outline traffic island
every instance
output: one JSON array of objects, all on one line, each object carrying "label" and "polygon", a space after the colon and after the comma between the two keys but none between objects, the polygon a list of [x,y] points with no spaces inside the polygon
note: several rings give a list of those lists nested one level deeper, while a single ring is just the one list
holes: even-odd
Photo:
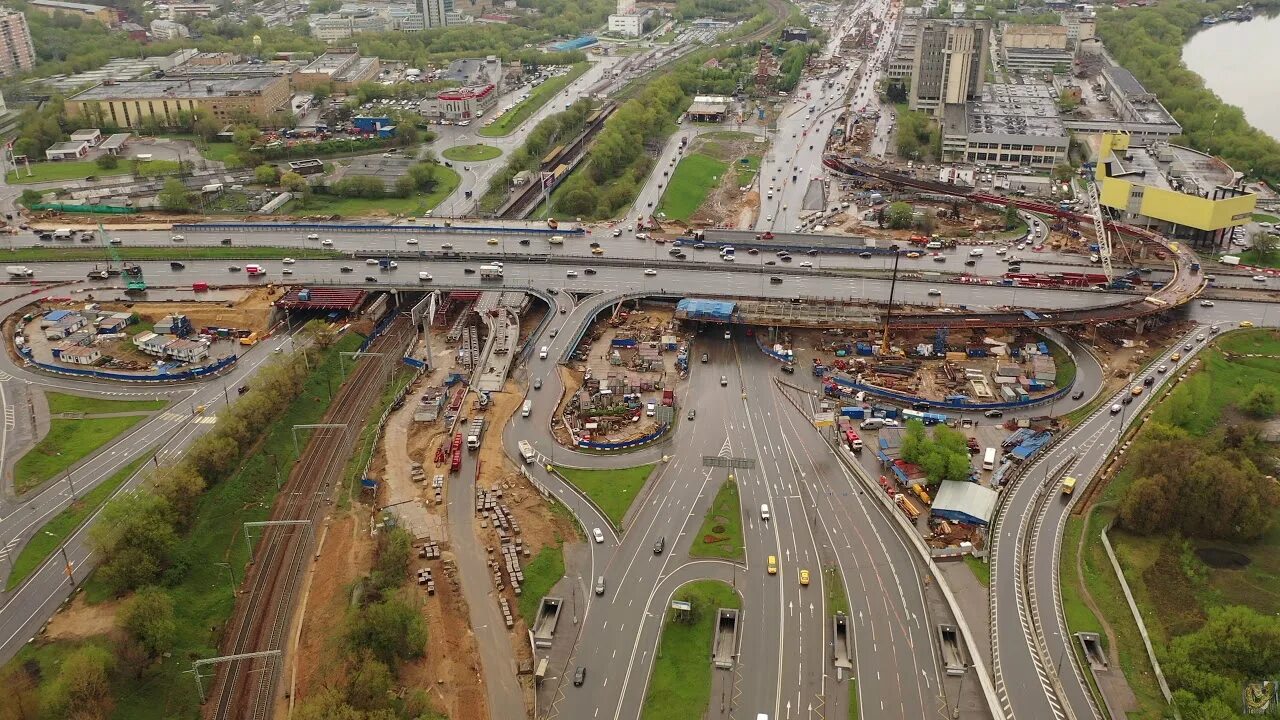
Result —
[{"label": "traffic island", "polygon": [[472,144],[449,147],[443,150],[441,154],[446,160],[465,162],[478,162],[491,160],[500,156],[502,152],[498,147],[482,144]]},{"label": "traffic island", "polygon": [[714,666],[708,657],[708,649],[713,646],[722,609],[741,610],[741,598],[732,587],[720,581],[704,580],[687,584],[676,592],[666,613],[659,647],[641,713],[642,720],[682,720],[705,717],[710,704]]},{"label": "traffic island", "polygon": [[690,550],[690,556],[729,560],[744,560],[744,542],[742,526],[742,513],[740,505],[739,489],[731,474],[728,479],[722,483],[707,513]]},{"label": "traffic island", "polygon": [[650,476],[656,464],[647,464],[635,467],[599,470],[554,466],[555,471],[591,500],[609,520],[615,528],[621,529],[627,512]]}]

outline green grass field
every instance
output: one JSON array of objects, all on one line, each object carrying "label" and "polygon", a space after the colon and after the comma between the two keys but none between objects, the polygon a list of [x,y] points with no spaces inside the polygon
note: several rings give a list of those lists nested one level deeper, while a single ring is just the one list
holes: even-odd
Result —
[{"label": "green grass field", "polygon": [[491,160],[501,156],[502,152],[499,148],[482,144],[454,146],[445,149],[440,153],[445,159],[464,162],[475,162]]},{"label": "green grass field", "polygon": [[1077,373],[1077,367],[1066,349],[1053,342],[1046,339],[1048,345],[1056,366],[1056,387],[1067,387],[1073,383]]},{"label": "green grass field", "polygon": [[542,599],[564,575],[565,569],[563,551],[561,545],[543,547],[524,567],[525,580],[518,603],[518,611],[528,627],[532,628]]},{"label": "green grass field", "polygon": [[329,195],[312,194],[304,205],[296,201],[288,203],[288,212],[296,214],[330,214],[345,217],[356,217],[380,214],[421,215],[437,206],[456,190],[460,183],[460,176],[451,169],[440,166],[436,171],[439,182],[432,192],[425,195],[419,194],[404,198],[341,198]]},{"label": "green grass field", "polygon": [[93,453],[146,418],[146,414],[130,416],[89,419],[51,419],[48,434],[18,460],[14,468],[14,479],[15,491],[21,494],[62,473],[77,462]]},{"label": "green grass field", "polygon": [[168,405],[169,401],[160,399],[132,401],[114,400],[102,398],[86,397],[55,392],[44,392],[50,414],[78,413],[91,414],[134,412],[147,412],[160,410]]},{"label": "green grass field", "polygon": [[989,587],[990,583],[990,567],[988,563],[971,555],[966,554],[962,557],[965,563],[973,573],[976,579],[985,587]]},{"label": "green grass field", "polygon": [[[1199,353],[1203,367],[1180,383],[1167,399],[1153,410],[1153,420],[1180,426],[1196,436],[1203,436],[1217,429],[1221,419],[1223,409],[1242,400],[1256,384],[1265,384],[1273,387],[1280,386],[1280,364],[1269,358],[1237,358],[1229,361],[1216,346]],[[1271,330],[1259,329],[1227,334],[1223,341],[1227,349],[1250,347],[1262,349],[1276,347],[1276,336]]]},{"label": "green grass field", "polygon": [[696,557],[707,557],[731,560],[743,560],[745,546],[742,525],[742,516],[738,488],[735,481],[726,480],[721,485],[690,549],[690,555]]},{"label": "green grass field", "polygon": [[719,608],[741,608],[741,599],[730,586],[718,581],[704,580],[690,583],[676,592],[675,599],[689,601],[693,607],[689,621],[678,621],[669,608],[664,622],[660,644],[641,713],[642,720],[686,720],[704,717],[710,702],[713,669],[708,656],[714,633]]},{"label": "green grass field", "polygon": [[825,612],[828,614],[843,613],[847,615],[851,612],[842,577],[838,566],[827,566],[822,569],[826,603]]},{"label": "green grass field", "polygon": [[[298,259],[338,259],[344,256],[340,253],[316,249],[276,247],[200,246],[176,245],[172,247],[117,247],[120,259],[135,261],[160,260],[203,260],[218,259],[267,260],[291,257]],[[3,257],[8,262],[106,262],[105,252],[100,248],[79,246],[66,248],[48,247],[36,247],[20,249],[5,253]]]},{"label": "green grass field", "polygon": [[1280,223],[1280,218],[1273,215],[1262,213],[1254,213],[1251,218],[1253,222],[1261,222]]},{"label": "green grass field", "polygon": [[678,163],[657,209],[669,220],[686,220],[699,208],[710,192],[719,182],[728,167],[727,163],[716,160],[709,156],[699,153],[694,153],[687,156]]},{"label": "green grass field", "polygon": [[566,74],[547,80],[533,89],[528,98],[518,103],[509,111],[501,115],[491,124],[478,129],[476,134],[482,137],[503,137],[512,133],[527,119],[548,102],[560,91],[586,72],[589,68],[589,63],[584,62],[575,64]]},{"label": "green grass field", "polygon": [[19,166],[17,176],[11,170],[4,177],[9,184],[26,184],[68,180],[79,180],[92,176],[102,177],[126,175],[132,171],[129,161],[122,160],[115,169],[101,169],[92,161],[84,160],[82,161],[67,161],[34,163],[30,165],[31,176],[27,176],[27,167]]},{"label": "green grass field", "polygon": [[1249,249],[1238,254],[1242,264],[1250,265],[1260,267],[1280,267],[1280,253],[1273,253],[1267,256],[1263,256],[1255,250]]},{"label": "green grass field", "polygon": [[116,490],[144,464],[150,460],[150,455],[144,455],[104,480],[40,528],[40,532],[35,533],[13,561],[12,570],[6,582],[6,590],[12,590],[43,564]]},{"label": "green grass field", "polygon": [[654,463],[635,467],[603,470],[577,469],[557,466],[556,470],[586,495],[602,509],[615,528],[621,528],[627,511],[638,495],[654,468]]}]

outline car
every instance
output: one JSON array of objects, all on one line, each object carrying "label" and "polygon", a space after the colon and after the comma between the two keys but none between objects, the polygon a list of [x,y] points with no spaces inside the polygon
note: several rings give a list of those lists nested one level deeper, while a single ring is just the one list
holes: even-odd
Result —
[{"label": "car", "polygon": [[772,575],[776,575],[778,570],[777,557],[773,555],[768,555],[767,570],[768,574]]},{"label": "car", "polygon": [[814,265],[810,262],[806,261],[799,263],[799,267],[804,268],[812,268],[813,266]]},{"label": "car", "polygon": [[540,390],[542,386],[542,378],[536,378],[533,383],[533,388],[536,390]]},{"label": "car", "polygon": [[965,266],[976,266],[976,261],[971,259],[972,260],[966,260],[964,263]]},{"label": "car", "polygon": [[1185,344],[1183,348],[1184,350],[1189,352],[1193,350],[1193,344],[1189,342]]},{"label": "car", "polygon": [[235,265],[233,265],[228,267],[228,271],[233,272],[237,272],[241,271],[242,267]]},{"label": "car", "polygon": [[598,248],[600,247],[600,243],[598,242],[591,242],[589,245],[590,248]]},{"label": "car", "polygon": [[905,254],[908,259],[917,259],[922,257],[922,253],[914,251],[909,252]]},{"label": "car", "polygon": [[1168,365],[1161,365],[1156,368],[1158,374],[1165,374],[1168,370]]},{"label": "car", "polygon": [[365,276],[364,281],[367,283],[377,283],[378,281],[377,277],[371,276]]},{"label": "car", "polygon": [[597,271],[593,268],[586,268],[582,271],[588,275],[593,275],[597,274]]},{"label": "car", "polygon": [[415,238],[411,237],[406,240],[406,244],[409,245],[418,245],[419,241]]},{"label": "car", "polygon": [[658,274],[656,270],[651,268],[646,268],[644,271],[644,275],[649,276],[655,276]]},{"label": "car", "polygon": [[1127,405],[1131,403],[1133,399],[1133,395],[1125,395],[1121,401],[1122,405]]},{"label": "car", "polygon": [[1114,415],[1120,413],[1123,409],[1120,404],[1113,404],[1110,408],[1110,414]]},{"label": "car", "polygon": [[1256,275],[1252,277],[1252,281],[1259,282],[1266,282],[1268,278],[1263,275]]},{"label": "car", "polygon": [[366,261],[366,265],[373,266],[378,264],[378,260],[374,258],[368,258]]},{"label": "car", "polygon": [[611,233],[613,237],[620,237],[623,231],[619,228],[615,228]]},{"label": "car", "polygon": [[602,530],[598,527],[592,529],[592,534],[596,543],[603,543],[605,539]]},{"label": "car", "polygon": [[941,296],[942,294],[941,290],[934,288],[930,288],[927,292],[927,296]]},{"label": "car", "polygon": [[767,215],[766,217],[766,221],[769,222],[773,221],[773,216],[771,215]]},{"label": "car", "polygon": [[771,276],[769,281],[773,284],[781,284],[784,280],[778,276]]},{"label": "car", "polygon": [[522,246],[528,246],[532,243],[531,242],[529,238],[523,238],[519,240],[518,244]]},{"label": "car", "polygon": [[295,271],[291,268],[283,268],[281,272],[282,275],[293,275]]},{"label": "car", "polygon": [[1202,307],[1214,307],[1214,302],[1210,300],[1201,300],[1199,304]]},{"label": "car", "polygon": [[419,272],[418,275],[420,281],[429,282],[433,280],[433,276],[427,272]]},{"label": "car", "polygon": [[[1154,376],[1147,375],[1143,380],[1143,386],[1150,386],[1154,384],[1155,380]],[[1140,392],[1140,388],[1136,388],[1134,389]],[[1137,392],[1133,394],[1138,394]]]},{"label": "car", "polygon": [[1080,400],[1084,395],[1084,390],[1078,390],[1071,395],[1071,400]]},{"label": "car", "polygon": [[1175,363],[1181,360],[1181,353],[1175,353],[1170,356],[1170,360]]},{"label": "car", "polygon": [[859,253],[859,257],[863,259],[869,259],[872,257],[872,253],[864,251],[864,252]]},{"label": "car", "polygon": [[660,554],[664,551],[665,545],[665,537],[659,537],[655,542],[653,546],[653,551],[655,555]]},{"label": "car", "polygon": [[784,255],[779,259],[783,262],[787,263],[792,262],[793,258],[789,255]]},{"label": "car", "polygon": [[444,250],[453,250],[454,248],[453,244],[451,243],[442,243],[441,245],[441,249]]},{"label": "car", "polygon": [[185,236],[180,234],[176,234],[171,236],[171,241],[180,242],[185,240]]},{"label": "car", "polygon": [[287,265],[288,264],[292,264],[297,263],[295,259],[290,257],[286,257],[282,259],[282,263]]},{"label": "car", "polygon": [[307,241],[308,240],[318,240],[320,239],[318,234],[314,233],[311,233],[306,236]]},{"label": "car", "polygon": [[578,277],[578,274],[576,270],[566,270],[566,277]]},{"label": "car", "polygon": [[349,273],[353,272],[353,268],[350,266],[344,266],[340,267],[340,272],[345,273]]},{"label": "car", "polygon": [[802,586],[808,586],[810,582],[810,572],[806,569],[801,569],[799,572],[799,584]]},{"label": "car", "polygon": [[728,383],[727,376],[722,375],[720,378],[720,384],[723,388],[723,386],[727,386]]},{"label": "car", "polygon": [[601,596],[605,594],[606,588],[605,578],[603,575],[598,577],[595,586],[594,591],[597,596]]},{"label": "car", "polygon": [[326,239],[321,242],[322,246],[329,247],[333,246],[334,244],[333,240],[329,239]]},{"label": "car", "polygon": [[726,340],[730,340],[732,336],[731,335],[731,331],[727,330],[724,333],[724,339]]},{"label": "car", "polygon": [[1255,323],[1245,320],[1247,321],[1242,321],[1238,323],[1238,327],[1243,328],[1253,328]]},{"label": "car", "polygon": [[1203,334],[1199,334],[1196,338],[1197,343],[1198,342],[1204,342],[1205,338],[1207,337]]},{"label": "car", "polygon": [[998,409],[991,409],[984,412],[984,416],[991,418],[998,418],[1003,416],[1003,411]]},{"label": "car", "polygon": [[172,270],[181,270],[185,268],[184,263],[177,261],[172,261],[168,264]]},{"label": "car", "polygon": [[464,274],[475,274],[476,270],[475,269],[470,267],[466,267],[465,269],[464,267]]},{"label": "car", "polygon": [[575,670],[573,677],[573,682],[574,686],[579,687],[583,685],[585,681],[586,669],[584,666],[578,666]]},{"label": "car", "polygon": [[696,409],[690,409],[687,415],[687,419],[691,421],[696,418]]}]

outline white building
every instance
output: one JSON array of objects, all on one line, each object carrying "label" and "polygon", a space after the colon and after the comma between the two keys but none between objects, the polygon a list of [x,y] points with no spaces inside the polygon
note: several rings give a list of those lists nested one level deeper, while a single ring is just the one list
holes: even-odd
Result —
[{"label": "white building", "polygon": [[82,140],[80,141],[69,141],[57,143],[51,146],[45,151],[46,159],[53,161],[62,160],[73,160],[87,156],[90,146],[88,142]]},{"label": "white building", "polygon": [[169,40],[190,37],[190,32],[186,25],[166,19],[156,19],[151,21],[150,26],[150,31],[153,37],[158,40]]},{"label": "white building", "polygon": [[608,29],[609,33],[626,37],[638,37],[641,35],[643,26],[643,16],[635,14],[613,14],[608,17]]},{"label": "white building", "polygon": [[169,6],[169,19],[175,21],[182,17],[190,16],[193,17],[206,17],[210,15],[217,9],[216,5],[205,3],[177,3]]}]

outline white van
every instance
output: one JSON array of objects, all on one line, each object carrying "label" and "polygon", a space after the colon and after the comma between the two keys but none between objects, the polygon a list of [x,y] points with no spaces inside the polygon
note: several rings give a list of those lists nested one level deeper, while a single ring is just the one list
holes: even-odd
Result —
[{"label": "white van", "polygon": [[769,508],[767,504],[762,504],[760,508],[760,512],[761,520],[766,522],[770,520],[770,512]]},{"label": "white van", "polygon": [[539,359],[543,360],[547,359],[549,350],[548,351],[548,346],[541,346],[539,353]]},{"label": "white van", "polygon": [[997,451],[995,447],[986,448],[982,468],[985,471],[992,471],[995,467],[997,455]]},{"label": "white van", "polygon": [[531,415],[532,404],[531,400],[526,399],[523,403],[521,410],[521,417],[527,418]]},{"label": "white van", "polygon": [[880,418],[871,418],[863,421],[860,425],[860,429],[865,430],[878,430],[884,428],[886,425],[884,420]]}]

